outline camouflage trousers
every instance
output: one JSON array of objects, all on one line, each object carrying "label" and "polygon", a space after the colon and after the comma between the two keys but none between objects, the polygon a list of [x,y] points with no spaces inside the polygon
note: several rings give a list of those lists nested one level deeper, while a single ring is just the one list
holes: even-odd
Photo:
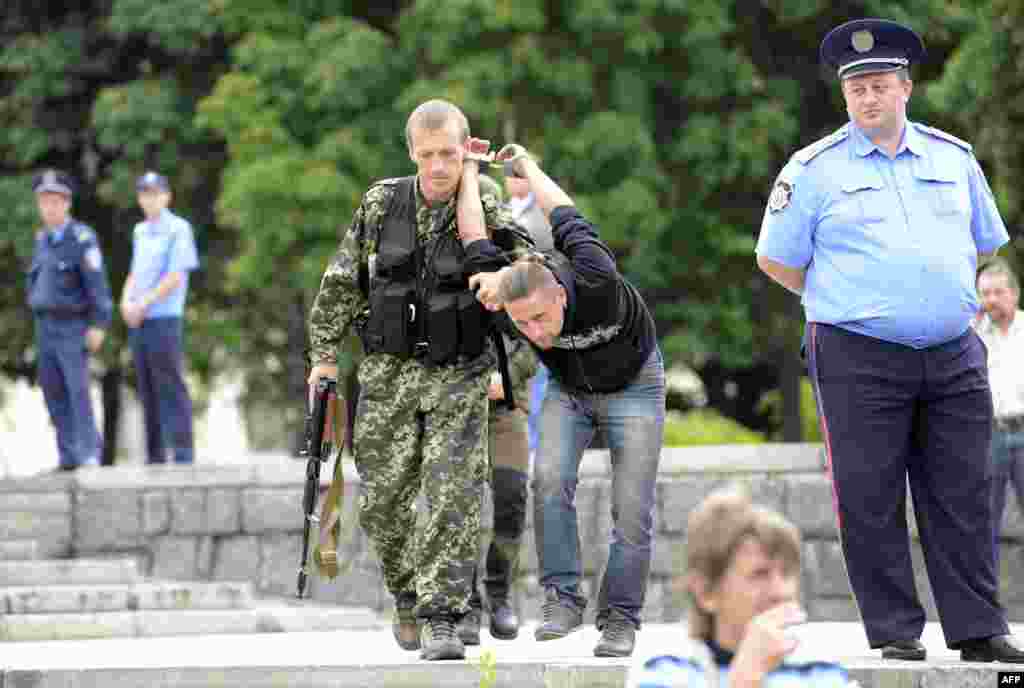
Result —
[{"label": "camouflage trousers", "polygon": [[[415,614],[423,618],[442,613],[461,615],[467,610],[479,538],[481,496],[488,471],[486,375],[477,369],[453,366],[428,368],[415,361],[376,361],[368,358],[360,368],[361,395],[358,404],[354,446],[355,462],[363,485],[359,505],[361,524],[379,556],[387,589],[398,599],[416,599]],[[413,504],[422,491],[427,512],[418,519]],[[383,375],[380,367],[394,367]]]}]

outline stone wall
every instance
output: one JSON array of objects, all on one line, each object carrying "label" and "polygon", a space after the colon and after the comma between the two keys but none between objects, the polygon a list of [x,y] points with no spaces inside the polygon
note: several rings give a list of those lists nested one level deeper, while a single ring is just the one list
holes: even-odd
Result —
[{"label": "stone wall", "polygon": [[[294,595],[300,545],[303,462],[282,457],[274,462],[260,461],[247,466],[135,467],[81,470],[66,481],[72,504],[70,539],[66,529],[54,534],[68,543],[64,553],[77,556],[134,553],[150,576],[166,579],[249,580],[265,595]],[[834,523],[831,488],[823,470],[820,446],[782,444],[669,449],[664,452],[658,485],[655,547],[645,617],[651,620],[677,620],[686,604],[673,583],[684,570],[686,521],[689,511],[713,488],[730,480],[747,484],[757,500],[783,511],[804,533],[803,595],[812,620],[857,620]],[[346,526],[341,553],[345,569],[335,582],[313,580],[312,593],[316,599],[385,610],[392,604],[380,578],[379,570],[353,515],[359,478],[347,466]],[[589,452],[583,463],[577,501],[584,554],[586,594],[594,600],[611,530],[607,452]],[[1012,621],[1024,621],[1024,522],[1014,499],[1009,499],[1002,546],[1002,595]],[[516,601],[527,618],[536,616],[540,600],[531,513],[523,545]],[[918,588],[932,618],[936,616],[921,562],[919,542],[913,541]],[[490,520],[489,499],[485,499],[485,524]]]}]

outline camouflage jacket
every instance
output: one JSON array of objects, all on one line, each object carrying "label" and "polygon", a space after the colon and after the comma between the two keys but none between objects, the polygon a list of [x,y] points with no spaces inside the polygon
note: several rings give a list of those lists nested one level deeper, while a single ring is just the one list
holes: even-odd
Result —
[{"label": "camouflage jacket", "polygon": [[[369,302],[359,283],[360,269],[368,270],[367,260],[377,250],[376,243],[384,218],[390,207],[398,178],[377,182],[366,192],[338,249],[326,269],[310,315],[310,357],[312,364],[337,362],[339,347],[352,328],[364,324],[369,314]],[[456,229],[455,208],[457,194],[445,204],[431,208],[421,194],[417,180],[417,234],[421,245],[441,234]],[[493,194],[483,191],[481,197],[488,234],[504,246],[525,246],[518,234],[522,232]],[[360,384],[364,387],[378,382],[391,385],[400,371],[426,367],[415,360],[404,361],[388,354],[375,354],[366,357],[360,367]],[[508,253],[491,240],[480,240],[466,247],[466,273],[494,271],[511,262]],[[493,366],[493,354],[471,363],[486,368]]]}]

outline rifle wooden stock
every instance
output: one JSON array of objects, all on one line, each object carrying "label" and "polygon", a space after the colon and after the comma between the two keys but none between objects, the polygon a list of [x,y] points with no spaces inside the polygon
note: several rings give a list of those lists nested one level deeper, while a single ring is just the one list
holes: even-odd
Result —
[{"label": "rifle wooden stock", "polygon": [[328,378],[319,378],[315,387],[312,406],[306,418],[306,448],[303,454],[307,457],[306,476],[303,499],[303,535],[300,566],[297,583],[297,596],[302,599],[308,577],[309,539],[312,522],[319,520],[314,513],[319,492],[319,480],[321,463],[329,457],[332,451],[334,433],[333,420],[336,409],[336,382]]}]

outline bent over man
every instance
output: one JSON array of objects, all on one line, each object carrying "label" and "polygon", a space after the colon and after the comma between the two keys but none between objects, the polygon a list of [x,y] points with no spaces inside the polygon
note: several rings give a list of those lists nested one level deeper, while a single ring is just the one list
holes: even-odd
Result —
[{"label": "bent over man", "polygon": [[651,315],[638,291],[618,272],[611,250],[600,241],[596,228],[579,213],[569,196],[515,143],[499,151],[498,158],[506,162],[506,171],[525,178],[551,223],[555,253],[552,259],[529,256],[497,272],[471,276],[470,284],[479,285],[478,298],[491,309],[504,309],[519,331],[525,335],[552,376],[543,404],[533,482],[536,542],[545,596],[542,621],[534,633],[537,640],[558,639],[580,628],[586,601],[580,590],[582,571],[575,498],[580,460],[599,428],[608,438],[613,476],[612,513],[614,527],[606,570],[601,581],[596,622],[603,635],[593,651],[598,656],[627,656],[632,653],[645,596],[652,552],[655,487],[662,442],[665,406],[664,370]]}]

